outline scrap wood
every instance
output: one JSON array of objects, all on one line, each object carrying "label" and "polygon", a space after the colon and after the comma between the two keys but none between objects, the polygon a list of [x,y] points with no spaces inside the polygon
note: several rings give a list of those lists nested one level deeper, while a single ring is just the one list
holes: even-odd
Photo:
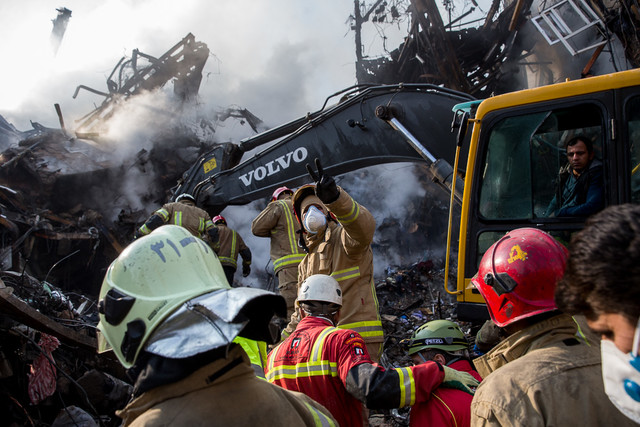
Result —
[{"label": "scrap wood", "polygon": [[2,313],[36,330],[53,335],[62,341],[70,345],[84,347],[82,348],[96,350],[97,348],[97,342],[95,338],[79,333],[60,324],[52,320],[27,304],[13,294],[13,288],[7,287],[0,279],[0,309]]}]

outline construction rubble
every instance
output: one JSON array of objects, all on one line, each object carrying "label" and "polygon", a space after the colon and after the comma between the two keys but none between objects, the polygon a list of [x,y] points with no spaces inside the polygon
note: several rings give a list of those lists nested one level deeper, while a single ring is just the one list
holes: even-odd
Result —
[{"label": "construction rubble", "polygon": [[[141,146],[129,145],[125,154],[109,126],[126,105],[172,81],[177,105],[171,111],[186,112],[196,96],[209,49],[190,34],[158,58],[137,50],[119,61],[107,80],[107,90],[98,90],[81,85],[75,91],[86,90],[104,98],[72,131],[65,125],[63,113],[57,105],[61,128],[53,130],[32,121],[32,130],[20,131],[0,116],[0,409],[8,426],[115,426],[121,423],[114,413],[128,402],[132,387],[124,370],[111,353],[97,354],[97,295],[107,268],[132,239],[134,230],[150,215],[147,205],[159,206],[168,200],[177,184],[196,159],[220,145],[215,136],[216,122],[232,119],[243,120],[257,133],[262,122],[246,109],[234,108],[222,112],[215,118],[196,118],[192,127],[177,119],[144,134]],[[531,0],[508,2],[501,8],[496,0],[483,25],[475,29],[454,29],[455,25],[444,23],[432,1],[418,0],[407,2],[375,2],[368,13],[356,7],[355,29],[370,19],[393,21],[401,17],[398,4],[409,4],[410,32],[404,43],[383,59],[356,57],[358,83],[426,82],[440,84],[481,97],[513,89],[512,66],[530,69],[536,63],[542,75],[559,75],[550,64],[541,64],[521,30],[531,22]],[[455,297],[445,291],[444,260],[433,252],[407,251],[446,241],[447,198],[437,199],[427,182],[422,183],[428,194],[409,208],[409,218],[403,222],[391,215],[378,223],[373,250],[383,257],[393,253],[397,262],[388,266],[375,282],[385,335],[381,364],[387,367],[410,365],[404,342],[418,326],[432,319],[456,319]],[[623,41],[627,61],[637,67],[637,34],[622,34],[619,23],[638,22],[638,9],[607,8],[599,1],[580,2],[593,8],[600,23]],[[408,410],[371,411],[370,424],[378,426],[408,426]],[[606,42],[584,53],[575,67],[579,73],[588,74]],[[462,324],[471,340],[478,325]],[[243,153],[233,153],[228,169],[238,163]],[[127,187],[126,182],[140,182],[143,189]],[[72,12],[65,8],[57,10],[68,19]],[[65,32],[61,22],[59,38]]]}]

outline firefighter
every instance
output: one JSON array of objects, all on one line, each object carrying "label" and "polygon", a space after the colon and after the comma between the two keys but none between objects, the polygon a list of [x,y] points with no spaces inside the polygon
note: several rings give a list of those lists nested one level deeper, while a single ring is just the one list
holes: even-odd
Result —
[{"label": "firefighter", "polygon": [[294,332],[269,353],[266,374],[268,381],[290,390],[303,392],[327,408],[341,426],[366,426],[364,402],[367,408],[384,409],[403,407],[426,401],[439,385],[457,387],[471,393],[471,388],[479,383],[471,375],[451,369],[436,362],[428,362],[418,366],[386,370],[371,360],[364,339],[358,332],[347,329],[336,328],[340,315],[343,299],[341,286],[333,277],[318,273],[305,279],[300,287],[297,302],[302,318]]},{"label": "firefighter", "polygon": [[[481,382],[481,377],[474,369],[469,357],[468,342],[464,334],[456,323],[449,320],[434,320],[426,323],[416,330],[409,342],[409,354],[416,365],[433,361],[457,370],[468,373]],[[412,407],[410,415],[410,426],[470,426],[470,408],[472,396],[459,390],[444,388],[440,388],[433,392],[431,398],[426,402],[417,404]]]},{"label": "firefighter", "polygon": [[233,278],[237,268],[238,255],[242,256],[242,276],[247,277],[251,271],[251,266],[252,255],[250,249],[247,247],[242,238],[236,231],[228,227],[226,219],[222,215],[218,215],[213,218],[213,222],[218,229],[219,233],[220,248],[218,252],[218,256],[224,270],[227,279],[230,286],[234,286]]},{"label": "firefighter", "polygon": [[297,293],[297,281],[298,265],[305,255],[304,251],[297,245],[297,236],[300,229],[300,225],[294,214],[292,199],[293,191],[287,187],[279,187],[274,191],[270,202],[267,206],[252,222],[251,231],[256,236],[270,238],[270,254],[278,284],[278,293],[285,298],[287,305],[288,318],[293,314],[295,301]]},{"label": "firefighter", "polygon": [[[317,173],[307,164],[307,169],[315,184],[304,185],[296,191],[293,198],[294,212],[303,228],[300,235],[300,245],[307,253],[298,268],[298,285],[313,274],[329,274],[339,282],[343,292],[343,306],[338,327],[356,331],[364,338],[371,358],[377,362],[382,352],[383,332],[373,277],[373,258],[371,244],[375,230],[375,220],[369,211],[354,200],[341,188],[336,185],[334,178],[324,173],[320,161],[315,159]],[[284,338],[295,329],[301,315],[297,307],[289,324],[282,333]]]},{"label": "firefighter", "polygon": [[306,396],[284,390],[256,377],[241,346],[231,342],[236,336],[273,343],[277,335],[272,333],[268,323],[274,314],[284,315],[286,309],[284,299],[268,291],[252,288],[231,288],[226,281],[222,267],[210,247],[181,227],[166,225],[133,242],[109,267],[100,290],[99,315],[99,351],[112,350],[134,381],[133,397],[124,409],[116,413],[126,425],[164,426],[210,425],[248,425],[259,420],[267,425],[308,426],[337,425],[327,410]]},{"label": "firefighter", "polygon": [[210,243],[216,252],[219,248],[219,243],[218,230],[214,225],[208,213],[202,209],[196,206],[195,198],[191,194],[183,193],[176,198],[175,202],[166,203],[160,209],[156,210],[134,234],[134,239],[148,234],[153,230],[164,224],[172,224],[184,227],[194,236],[202,238],[208,237]]},{"label": "firefighter", "polygon": [[486,354],[474,360],[475,367],[483,379],[474,396],[471,407],[471,426],[497,425],[506,426],[593,426],[614,425],[618,427],[633,425],[606,397],[600,372],[600,354],[598,346],[577,339],[578,325],[570,316],[559,311],[553,301],[557,281],[563,276],[569,252],[549,234],[534,228],[521,228],[509,232],[490,247],[483,256],[477,274],[471,281],[485,299],[492,321],[505,331],[506,337]]}]

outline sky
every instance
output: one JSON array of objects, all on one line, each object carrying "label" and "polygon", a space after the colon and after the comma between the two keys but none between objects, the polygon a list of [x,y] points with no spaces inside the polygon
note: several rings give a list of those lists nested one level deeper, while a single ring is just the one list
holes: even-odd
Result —
[{"label": "sky", "polygon": [[[133,49],[158,58],[191,32],[199,42],[205,42],[210,50],[199,92],[200,102],[212,111],[232,106],[246,108],[262,120],[267,128],[277,126],[320,109],[328,96],[355,84],[355,36],[349,25],[349,17],[353,12],[354,2],[350,0],[217,0],[213,1],[193,0],[68,0],[61,2],[42,0],[1,0],[0,5],[0,36],[4,61],[0,71],[0,114],[20,131],[31,130],[30,120],[52,128],[60,127],[54,104],[60,104],[67,129],[73,129],[75,122],[102,102],[103,97],[81,90],[75,100],[71,97],[80,84],[106,93],[106,79],[123,56],[130,57]],[[379,223],[390,211],[401,217],[407,199],[422,194],[410,164],[377,166],[375,176],[387,177],[379,180],[379,192],[395,197],[389,198],[391,211],[381,208],[373,213]],[[250,235],[250,222],[264,207],[264,200],[245,206],[231,206],[223,211],[231,227],[239,231],[254,254],[254,272],[268,265],[269,240]],[[383,31],[369,23],[363,30],[363,49],[366,56],[375,57],[383,53],[382,35],[386,36],[386,46],[395,49],[407,32],[406,21]],[[50,44],[52,24],[61,6],[71,10],[72,15],[56,56]],[[237,141],[252,134],[248,126],[236,131],[227,130]],[[238,272],[236,279],[247,285],[266,286],[257,282],[255,273],[243,280]],[[377,263],[378,270],[383,269],[389,261],[383,260]],[[415,189],[406,193],[398,192],[396,188]],[[362,194],[354,188],[354,197]],[[158,206],[149,207],[150,213]]]},{"label": "sky", "polygon": [[[103,97],[81,90],[76,99],[71,98],[77,86],[82,84],[106,93],[106,79],[122,56],[130,57],[133,48],[157,58],[191,32],[197,41],[206,43],[210,50],[200,90],[201,101],[213,108],[237,105],[248,109],[271,127],[319,109],[328,95],[355,84],[355,41],[347,21],[353,10],[353,2],[348,0],[276,0],[267,2],[254,0],[180,0],[69,0],[61,2],[42,0],[1,0],[0,5],[0,31],[4,61],[0,71],[0,114],[20,130],[31,130],[30,119],[52,128],[60,126],[53,104],[58,103],[69,126],[101,102]],[[57,8],[69,8],[73,12],[56,57],[52,51],[49,40]],[[381,46],[379,34],[374,30],[362,40],[366,50]]]}]

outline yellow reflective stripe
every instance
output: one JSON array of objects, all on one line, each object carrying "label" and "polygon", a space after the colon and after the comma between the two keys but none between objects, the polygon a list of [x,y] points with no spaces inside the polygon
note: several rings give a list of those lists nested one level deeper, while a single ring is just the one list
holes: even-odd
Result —
[{"label": "yellow reflective stripe", "polygon": [[198,229],[201,233],[204,232],[205,228],[205,221],[203,217],[199,218],[199,224]]},{"label": "yellow reflective stripe", "polygon": [[282,267],[292,265],[296,265],[300,263],[305,256],[305,254],[290,254],[292,255],[287,255],[277,259],[274,262],[274,271]]},{"label": "yellow reflective stripe", "polygon": [[383,332],[382,324],[380,320],[374,321],[366,321],[343,324],[338,325],[338,328],[343,329],[348,329],[353,330],[357,332],[363,337],[374,337],[378,336],[382,337],[384,333]]},{"label": "yellow reflective stripe", "polygon": [[415,382],[413,377],[413,373],[411,368],[396,368],[395,369],[399,376],[400,398],[400,407],[411,406],[415,403]]},{"label": "yellow reflective stripe", "polygon": [[277,353],[277,351],[282,342],[281,342],[272,349],[267,358],[267,371],[269,372],[273,370],[274,361],[274,357]]},{"label": "yellow reflective stripe", "polygon": [[214,227],[214,225],[212,221],[213,220],[206,220],[205,225],[205,230],[209,230],[210,228]]},{"label": "yellow reflective stripe", "polygon": [[147,226],[148,225],[144,224],[139,228],[140,233],[144,235],[148,235],[151,231]]},{"label": "yellow reflective stripe", "polygon": [[337,377],[339,375],[338,371],[337,362],[332,362],[324,360],[319,360],[321,361],[301,363],[294,365],[281,365],[274,368],[270,362],[266,378],[270,383],[281,379],[292,379],[304,377],[327,376]]},{"label": "yellow reflective stripe", "polygon": [[226,263],[231,264],[235,267],[237,268],[237,262],[234,258],[230,257],[219,257],[219,259],[222,264]]},{"label": "yellow reflective stripe", "polygon": [[164,222],[167,222],[169,218],[169,213],[166,209],[162,208],[158,210],[155,213],[163,218]]},{"label": "yellow reflective stripe", "polygon": [[290,247],[290,253],[295,254],[299,253],[298,247],[295,234],[295,220],[291,211],[285,201],[281,200],[277,202],[280,203],[285,213],[286,224],[287,230],[288,239]]},{"label": "yellow reflective stripe", "polygon": [[174,224],[177,225],[182,226],[182,212],[178,211],[177,211],[175,212],[174,213]]},{"label": "yellow reflective stripe", "polygon": [[359,266],[354,267],[350,268],[344,270],[336,271],[330,274],[331,278],[332,277],[339,282],[345,280],[357,277],[361,276],[360,275]]},{"label": "yellow reflective stripe", "polygon": [[329,417],[305,401],[304,403],[307,407],[311,413],[313,417],[315,425],[321,427],[332,427],[337,425]]},{"label": "yellow reflective stripe", "polygon": [[434,393],[432,393],[432,396],[442,403],[449,412],[451,416],[453,421],[454,427],[457,427],[457,421],[453,412],[451,408],[445,403],[443,399],[442,399]]},{"label": "yellow reflective stripe", "polygon": [[316,362],[320,361],[320,359],[326,338],[332,333],[338,329],[334,327],[327,327],[320,333],[313,346],[310,357],[310,362]]},{"label": "yellow reflective stripe", "polygon": [[351,209],[349,213],[343,216],[337,216],[338,221],[343,224],[348,224],[353,222],[358,218],[359,214],[359,204],[352,199],[351,198],[352,204],[352,205]]},{"label": "yellow reflective stripe", "polygon": [[[232,239],[231,252],[231,256],[235,256],[236,254],[235,248],[236,246],[236,234],[235,230],[232,230]],[[234,265],[236,264],[234,259]]]}]

